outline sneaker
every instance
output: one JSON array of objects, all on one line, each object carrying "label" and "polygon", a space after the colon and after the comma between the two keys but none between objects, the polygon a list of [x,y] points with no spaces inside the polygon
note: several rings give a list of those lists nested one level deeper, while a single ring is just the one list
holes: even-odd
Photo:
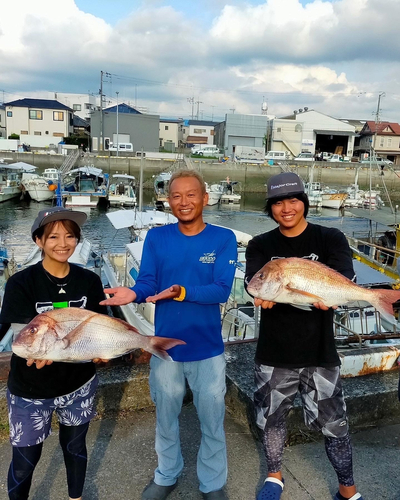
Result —
[{"label": "sneaker", "polygon": [[264,485],[257,495],[256,500],[280,500],[284,485],[284,480],[280,481],[279,479],[272,477],[268,477],[265,481]]},{"label": "sneaker", "polygon": [[[363,498],[360,493],[356,493],[356,494],[351,497],[351,498],[345,500],[363,500]],[[339,492],[335,494],[334,500],[342,500],[344,498]]]},{"label": "sneaker", "polygon": [[203,499],[212,500],[228,500],[228,497],[223,489],[219,489],[219,490],[212,491],[207,493],[202,493]]},{"label": "sneaker", "polygon": [[175,484],[168,486],[162,486],[155,483],[152,479],[149,484],[145,488],[142,493],[142,500],[165,500],[169,495],[177,486],[177,481]]}]

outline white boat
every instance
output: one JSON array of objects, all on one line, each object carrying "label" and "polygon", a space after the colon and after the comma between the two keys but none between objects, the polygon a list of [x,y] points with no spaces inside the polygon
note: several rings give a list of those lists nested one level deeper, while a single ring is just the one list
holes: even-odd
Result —
[{"label": "white boat", "polygon": [[23,171],[33,171],[36,167],[23,162],[18,162],[16,163],[7,165],[5,164],[0,164],[0,203],[15,198],[20,197],[22,193],[21,179]]},{"label": "white boat", "polygon": [[318,208],[322,207],[322,193],[321,186],[319,182],[314,182],[310,181],[312,182],[306,182],[304,185],[305,192],[307,195],[309,202],[310,209],[311,208]]},{"label": "white boat", "polygon": [[205,181],[206,188],[206,192],[207,192],[209,196],[208,205],[211,206],[217,205],[220,201],[221,197],[223,193],[223,189],[221,185],[219,184],[214,184],[210,185],[206,182]]},{"label": "white boat", "polygon": [[160,210],[167,210],[170,208],[168,200],[168,194],[169,182],[171,178],[172,174],[171,172],[163,172],[156,176],[154,180],[154,187],[156,199],[155,202],[156,208]]},{"label": "white boat", "polygon": [[108,194],[108,199],[110,206],[114,207],[115,206],[135,206],[137,201],[136,197],[135,186],[135,177],[130,175],[124,174],[114,174],[112,178],[112,182],[109,187]]},{"label": "white boat", "polygon": [[344,205],[346,198],[347,200],[348,194],[346,193],[341,193],[336,190],[330,190],[331,192],[323,190],[322,193],[322,207],[326,208],[337,209],[341,209]]},{"label": "white boat", "polygon": [[382,200],[380,196],[380,191],[375,189],[367,190],[361,190],[358,184],[359,170],[359,166],[355,172],[355,176],[354,183],[349,186],[346,191],[347,195],[348,195],[344,202],[344,207],[363,208],[370,208],[373,210],[378,209],[384,206],[384,202]]},{"label": "white boat", "polygon": [[104,174],[102,170],[91,166],[84,166],[70,171],[69,175],[74,177],[74,191],[63,190],[62,194],[66,198],[65,207],[95,207],[101,204],[107,205],[108,201],[108,174]]},{"label": "white boat", "polygon": [[235,189],[240,186],[239,181],[231,181],[228,176],[227,179],[219,182],[222,193],[220,200],[220,204],[239,204],[241,200],[241,195],[236,193],[235,194]]},{"label": "white boat", "polygon": [[22,176],[21,183],[24,189],[29,195],[32,200],[39,202],[49,200],[53,198],[57,184],[50,183],[42,176],[35,174],[28,173],[24,173]]}]

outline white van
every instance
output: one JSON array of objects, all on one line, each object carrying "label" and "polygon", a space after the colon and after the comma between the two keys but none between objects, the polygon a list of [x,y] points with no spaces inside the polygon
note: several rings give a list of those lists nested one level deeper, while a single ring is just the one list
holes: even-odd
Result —
[{"label": "white van", "polygon": [[[123,152],[133,152],[133,147],[132,143],[126,143],[120,142],[122,143],[118,143],[118,151]],[[109,147],[109,151],[117,151],[117,143],[110,143]]]},{"label": "white van", "polygon": [[206,156],[215,156],[219,154],[219,148],[215,145],[202,145],[198,146],[194,146],[191,150],[192,155]]},{"label": "white van", "polygon": [[264,158],[267,160],[279,160],[283,161],[287,159],[290,159],[290,155],[288,151],[268,151]]}]

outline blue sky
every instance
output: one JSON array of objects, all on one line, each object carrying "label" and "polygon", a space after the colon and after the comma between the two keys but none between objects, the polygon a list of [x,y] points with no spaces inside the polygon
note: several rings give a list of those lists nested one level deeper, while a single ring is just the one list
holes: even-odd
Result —
[{"label": "blue sky", "polygon": [[336,117],[371,119],[376,109],[378,94],[383,91],[386,95],[381,104],[381,119],[400,122],[400,31],[397,26],[400,15],[400,0],[386,0],[384,9],[381,0],[229,0],[130,0],[23,0],[3,4],[0,25],[0,97],[6,102],[19,97],[38,97],[49,92],[88,93],[99,94],[101,70],[112,75],[104,81],[104,91],[109,102],[115,104],[117,91],[121,101],[147,108],[149,112],[163,116],[188,118],[191,114],[190,97],[199,103],[199,117],[222,119],[232,108],[237,113],[259,114],[263,101],[267,102],[269,115],[284,116],[304,106]]}]

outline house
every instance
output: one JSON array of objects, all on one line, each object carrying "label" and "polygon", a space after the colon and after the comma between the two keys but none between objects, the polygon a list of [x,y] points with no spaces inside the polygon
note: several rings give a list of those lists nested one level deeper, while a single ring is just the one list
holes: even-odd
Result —
[{"label": "house", "polygon": [[16,134],[20,136],[20,141],[35,147],[36,143],[38,147],[43,147],[58,143],[73,133],[73,110],[67,106],[55,100],[25,98],[5,103],[7,135]]},{"label": "house", "polygon": [[100,151],[108,150],[111,143],[133,143],[133,151],[140,151],[142,147],[144,151],[151,152],[159,152],[159,125],[160,119],[159,115],[143,114],[133,107],[125,103],[122,103],[117,105],[104,109],[102,114],[100,110],[95,110],[92,115],[91,120],[92,151]]},{"label": "house", "polygon": [[370,153],[371,148],[375,150],[376,155],[390,160],[396,164],[400,164],[400,126],[398,123],[366,121],[364,126],[360,133],[360,139],[359,144],[357,147],[357,153],[360,155],[364,153]]},{"label": "house", "polygon": [[236,146],[264,147],[269,119],[267,115],[252,115],[232,113],[225,116],[225,121],[220,123],[215,126],[215,144],[221,149],[225,150],[225,154],[231,156]]},{"label": "house", "polygon": [[314,154],[318,152],[325,152],[342,154],[352,156],[354,149],[355,127],[351,124],[314,110],[309,110],[307,107],[294,111],[292,115],[271,120],[267,140],[267,146],[269,150],[288,150],[293,156],[297,156],[301,152],[310,152]]},{"label": "house", "polygon": [[171,152],[175,152],[175,148],[181,148],[183,144],[183,119],[171,119],[161,118],[159,126],[159,135],[160,147]]},{"label": "house", "polygon": [[187,147],[191,147],[195,144],[204,144],[211,145],[215,144],[214,139],[214,128],[217,123],[212,121],[200,120],[196,120],[192,119],[190,120],[184,120],[183,125],[183,140],[186,146]]}]

